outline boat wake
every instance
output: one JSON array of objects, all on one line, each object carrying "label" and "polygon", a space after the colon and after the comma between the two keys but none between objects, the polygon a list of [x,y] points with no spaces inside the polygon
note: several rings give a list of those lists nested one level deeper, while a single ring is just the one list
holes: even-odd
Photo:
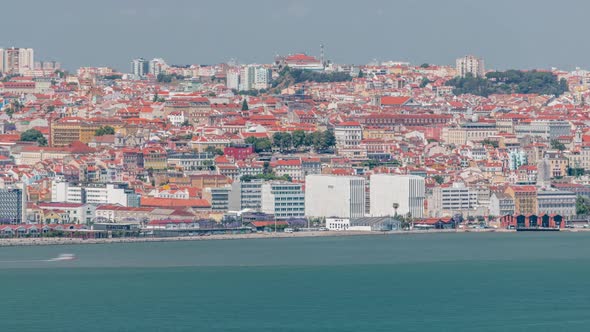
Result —
[{"label": "boat wake", "polygon": [[45,260],[45,261],[49,262],[62,261],[66,261],[75,260],[76,258],[74,254],[61,254],[56,257],[51,259]]},{"label": "boat wake", "polygon": [[63,253],[65,254],[61,254],[56,257],[48,259],[34,260],[1,260],[0,263],[15,263],[34,262],[49,262],[68,261],[75,260],[76,258],[75,254],[71,254]]}]

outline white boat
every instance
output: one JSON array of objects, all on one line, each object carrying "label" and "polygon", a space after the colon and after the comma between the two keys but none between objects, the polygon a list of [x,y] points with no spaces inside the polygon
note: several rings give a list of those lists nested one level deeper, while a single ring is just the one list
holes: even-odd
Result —
[{"label": "white boat", "polygon": [[63,253],[65,254],[61,254],[54,258],[48,260],[46,260],[50,262],[59,261],[66,261],[75,260],[76,258],[77,257],[73,254],[69,254]]}]

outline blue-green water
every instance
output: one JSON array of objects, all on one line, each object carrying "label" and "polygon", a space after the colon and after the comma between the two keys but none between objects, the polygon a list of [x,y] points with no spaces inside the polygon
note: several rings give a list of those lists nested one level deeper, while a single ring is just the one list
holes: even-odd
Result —
[{"label": "blue-green water", "polygon": [[[519,233],[515,234],[447,234],[211,241],[66,246],[13,247],[0,249],[0,331],[556,331],[587,331],[590,327],[590,233]],[[64,252],[77,254],[79,260],[67,262],[40,262]]]}]

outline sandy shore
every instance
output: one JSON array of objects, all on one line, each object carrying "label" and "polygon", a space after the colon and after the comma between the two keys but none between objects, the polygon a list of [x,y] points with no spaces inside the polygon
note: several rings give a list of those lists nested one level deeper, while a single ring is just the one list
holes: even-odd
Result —
[{"label": "sandy shore", "polygon": [[23,246],[46,245],[68,245],[91,244],[125,243],[148,242],[190,241],[217,240],[256,239],[287,238],[316,237],[366,236],[381,236],[394,235],[417,234],[448,233],[454,233],[459,232],[463,233],[476,232],[515,232],[514,230],[496,229],[484,229],[480,230],[429,230],[407,231],[381,232],[345,231],[296,232],[290,233],[261,233],[239,234],[232,234],[201,236],[165,237],[129,238],[80,239],[78,238],[18,238],[0,239],[0,247],[5,246]]}]

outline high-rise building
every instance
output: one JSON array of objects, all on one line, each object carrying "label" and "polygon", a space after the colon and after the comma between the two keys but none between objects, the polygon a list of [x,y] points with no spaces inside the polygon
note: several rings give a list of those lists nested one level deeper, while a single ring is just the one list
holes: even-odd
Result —
[{"label": "high-rise building", "polygon": [[469,73],[476,77],[484,77],[485,73],[484,60],[476,57],[472,55],[468,55],[461,58],[456,59],[456,69],[457,75],[461,77],[465,77]]},{"label": "high-rise building", "polygon": [[378,217],[382,216],[403,215],[410,213],[413,218],[422,218],[424,214],[425,186],[425,181],[423,177],[414,175],[373,174],[370,178],[370,212],[371,216]]},{"label": "high-rise building", "polygon": [[0,72],[8,74],[25,74],[27,71],[34,70],[35,63],[34,60],[34,50],[31,48],[19,48],[11,47],[13,48],[0,49]]},{"label": "high-rise building", "polygon": [[245,209],[260,210],[262,204],[261,199],[261,188],[264,180],[253,180],[251,181],[234,181],[231,186],[232,186],[229,198],[229,210],[234,211],[240,211]]},{"label": "high-rise building", "polygon": [[308,175],[305,179],[305,213],[306,217],[327,217],[350,218],[357,218],[365,216],[365,179],[361,177],[326,175],[316,174],[318,175]]},{"label": "high-rise building", "polygon": [[267,89],[271,82],[271,70],[267,68],[261,67],[255,67],[255,69],[254,88],[259,90],[262,89]]},{"label": "high-rise building", "polygon": [[136,58],[138,59],[133,59],[131,63],[131,72],[135,77],[136,78],[141,78],[148,74],[149,70],[149,62],[143,58]]},{"label": "high-rise building", "polygon": [[243,91],[250,90],[255,88],[255,82],[256,70],[255,66],[251,65],[250,65],[243,67],[240,74],[240,79],[239,90]]},{"label": "high-rise building", "polygon": [[240,70],[236,68],[231,68],[227,71],[226,78],[226,85],[228,89],[233,89],[238,90],[240,87]]},{"label": "high-rise building", "polygon": [[305,217],[305,196],[302,188],[302,184],[283,181],[271,181],[262,184],[261,189],[262,206],[261,210],[265,213],[272,214],[278,219],[303,218]]},{"label": "high-rise building", "polygon": [[157,76],[161,73],[162,73],[166,66],[167,66],[165,61],[163,59],[159,58],[155,58],[150,61],[149,62],[148,70],[149,74],[151,74],[155,76]]},{"label": "high-rise building", "polygon": [[26,199],[26,195],[22,189],[10,188],[6,188],[4,189],[0,189],[0,224],[16,224],[24,222],[25,217]]}]

